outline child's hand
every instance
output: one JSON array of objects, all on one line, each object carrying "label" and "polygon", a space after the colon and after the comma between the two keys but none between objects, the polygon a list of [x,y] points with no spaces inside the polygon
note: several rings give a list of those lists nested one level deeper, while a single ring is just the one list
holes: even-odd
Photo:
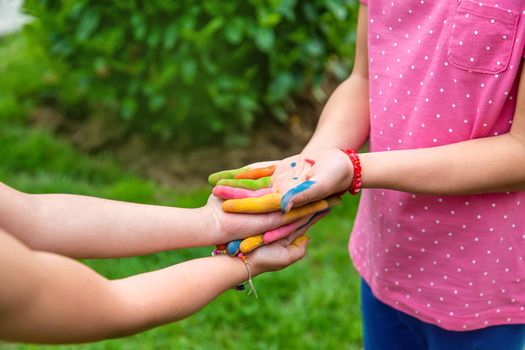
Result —
[{"label": "child's hand", "polygon": [[309,237],[304,236],[307,230],[325,216],[328,214],[326,213],[318,216],[307,225],[295,231],[288,236],[284,238],[267,245],[265,245],[255,250],[251,253],[247,255],[250,264],[253,270],[254,275],[266,272],[279,270],[284,268],[301,259],[305,255],[307,246],[310,240]]},{"label": "child's hand", "polygon": [[222,206],[223,200],[211,195],[208,200],[207,204],[203,208],[205,215],[209,221],[210,245],[220,244],[258,234],[274,229],[287,223],[286,218],[283,214],[278,211],[266,214],[246,214],[228,213],[223,211]]},{"label": "child's hand", "polygon": [[350,187],[353,177],[353,166],[351,161],[348,156],[342,151],[336,148],[328,148],[304,155],[298,155],[287,158],[278,163],[272,178],[272,186],[275,192],[279,192],[284,194],[281,203],[281,210],[286,213],[293,207],[299,207],[311,202],[345,191]]}]

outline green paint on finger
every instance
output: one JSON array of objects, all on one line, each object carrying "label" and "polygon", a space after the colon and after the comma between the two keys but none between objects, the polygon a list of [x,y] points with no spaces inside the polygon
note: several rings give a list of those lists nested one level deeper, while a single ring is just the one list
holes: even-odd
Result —
[{"label": "green paint on finger", "polygon": [[249,170],[249,167],[244,167],[236,169],[231,169],[217,172],[212,174],[208,176],[208,182],[211,186],[215,186],[218,182],[219,181],[223,179],[234,179],[234,177],[238,174],[246,171]]},{"label": "green paint on finger", "polygon": [[246,179],[229,179],[225,178],[221,179],[216,183],[217,185],[241,188],[252,190],[257,190],[263,188],[267,188],[271,186],[271,177],[264,177],[256,180]]}]

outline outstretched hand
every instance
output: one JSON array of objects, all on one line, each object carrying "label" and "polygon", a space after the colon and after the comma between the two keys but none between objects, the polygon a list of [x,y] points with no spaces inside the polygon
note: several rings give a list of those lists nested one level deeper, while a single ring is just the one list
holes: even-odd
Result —
[{"label": "outstretched hand", "polygon": [[222,208],[223,200],[211,194],[205,207],[212,222],[212,227],[211,231],[215,233],[215,240],[210,244],[220,244],[258,234],[274,229],[288,223],[284,214],[279,212],[275,212],[264,214],[247,214],[231,213],[225,212]]},{"label": "outstretched hand", "polygon": [[353,177],[353,166],[351,161],[348,156],[342,151],[336,148],[328,148],[304,155],[301,154],[286,158],[279,162],[272,177],[272,186],[273,190],[283,194],[281,202],[281,208],[282,212],[288,212],[294,207],[299,207],[304,205],[345,191],[350,187]]},{"label": "outstretched hand", "polygon": [[307,231],[316,223],[329,213],[327,212],[318,216],[289,235],[272,243],[263,246],[248,254],[249,260],[255,270],[255,274],[266,272],[279,270],[284,268],[303,258],[306,253],[306,248],[311,238],[304,236]]}]

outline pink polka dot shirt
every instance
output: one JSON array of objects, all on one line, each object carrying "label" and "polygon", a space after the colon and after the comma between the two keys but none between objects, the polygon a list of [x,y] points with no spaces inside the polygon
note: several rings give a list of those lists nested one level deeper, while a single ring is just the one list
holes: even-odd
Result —
[{"label": "pink polka dot shirt", "polygon": [[[516,105],[517,88],[525,43],[525,1],[509,0],[486,0],[482,2],[467,0],[368,0],[368,37],[370,104],[370,151],[384,151],[432,147],[506,133],[510,130]],[[425,321],[450,330],[472,330],[494,325],[525,323],[525,192],[471,195],[467,196],[428,196],[381,189],[363,190],[358,214],[350,241],[350,253],[357,270],[371,287],[376,297],[392,307]]]}]

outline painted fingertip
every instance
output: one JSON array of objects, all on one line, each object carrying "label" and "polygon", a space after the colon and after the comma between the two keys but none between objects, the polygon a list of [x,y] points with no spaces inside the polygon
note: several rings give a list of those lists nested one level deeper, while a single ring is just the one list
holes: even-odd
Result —
[{"label": "painted fingertip", "polygon": [[308,245],[310,241],[310,237],[304,236],[300,236],[302,237],[299,237],[292,242],[292,244],[299,247],[302,246],[308,246]]},{"label": "painted fingertip", "polygon": [[283,212],[287,213],[293,208],[294,204],[293,200],[292,200],[288,202],[285,208],[285,211]]},{"label": "painted fingertip", "polygon": [[295,196],[300,193],[308,189],[313,186],[316,182],[311,180],[308,180],[304,182],[291,189],[282,197],[281,202],[281,212],[286,213],[291,209],[290,203]]}]

